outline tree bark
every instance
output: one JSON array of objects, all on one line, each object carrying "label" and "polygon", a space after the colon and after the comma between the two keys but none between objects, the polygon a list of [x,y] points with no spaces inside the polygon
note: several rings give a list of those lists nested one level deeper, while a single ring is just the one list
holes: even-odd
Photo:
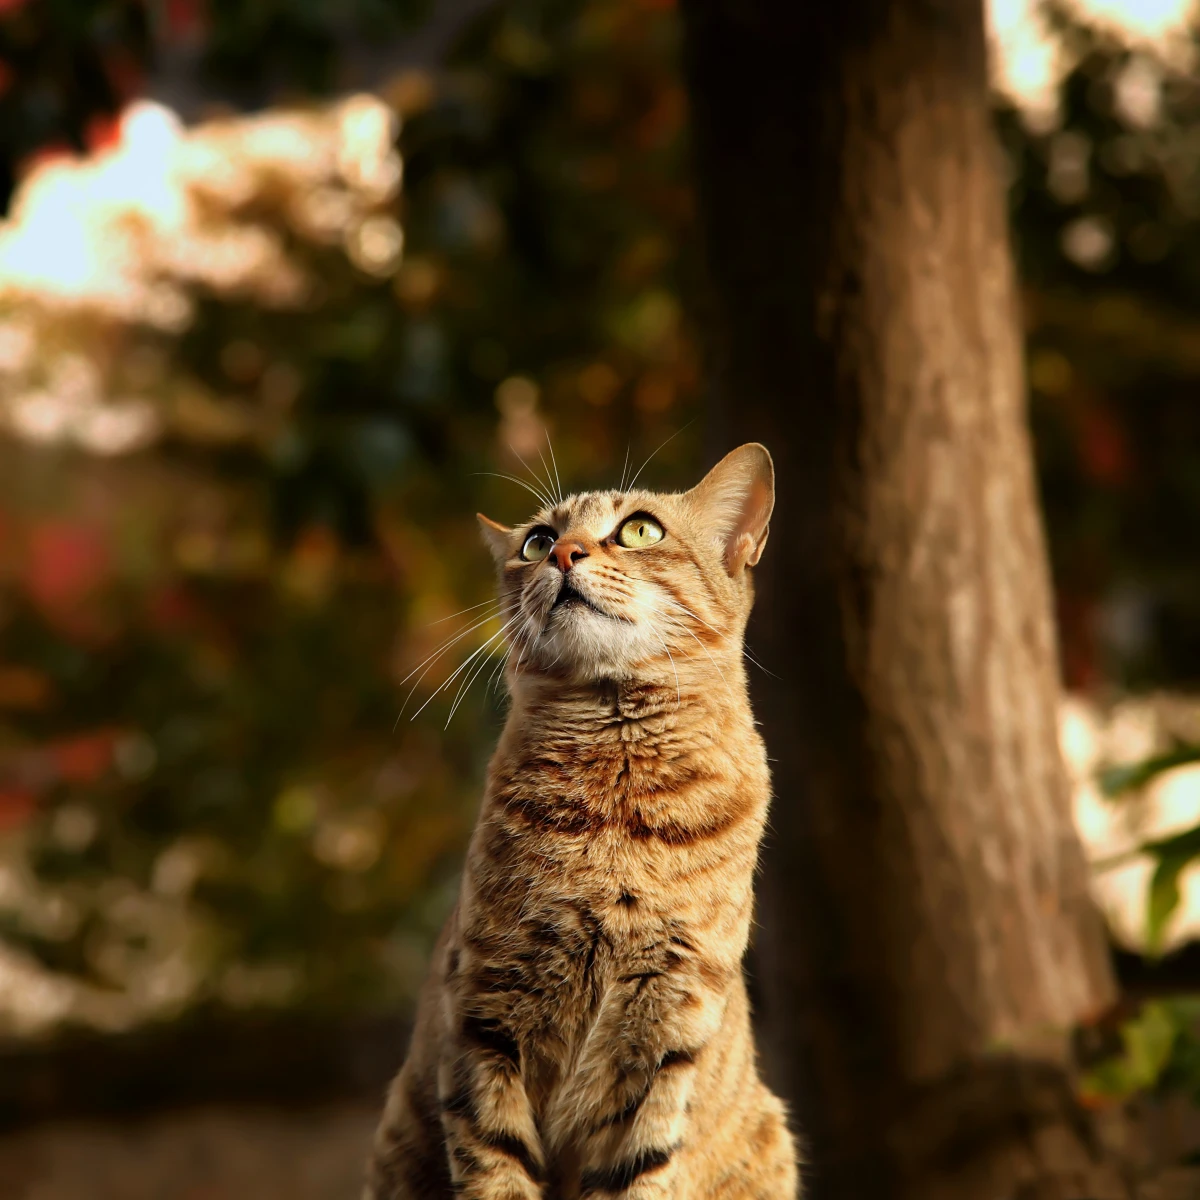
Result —
[{"label": "tree bark", "polygon": [[988,94],[982,0],[682,0],[698,188],[716,309],[714,356],[729,441],[762,439],[776,457],[779,493],[750,646],[773,675],[757,677],[757,703],[774,763],[773,841],[767,850],[758,952],[765,1065],[794,1105],[810,1148],[812,1197],[942,1200],[1126,1196],[1126,1184],[1096,1150],[1072,1093],[1067,1050],[1071,1026],[1110,1004],[1114,988],[1105,939],[1091,904],[1057,744],[1057,665],[1047,567],[1026,425],[1020,325]]}]

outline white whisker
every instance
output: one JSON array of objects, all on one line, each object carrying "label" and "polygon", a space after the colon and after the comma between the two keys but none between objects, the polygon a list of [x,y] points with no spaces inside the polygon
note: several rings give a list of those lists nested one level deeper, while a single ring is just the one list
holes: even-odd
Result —
[{"label": "white whisker", "polygon": [[468,634],[481,627],[494,618],[495,613],[487,612],[465,628],[443,640],[426,659],[416,665],[406,676],[399,680],[397,686],[402,686],[423,667],[434,660],[448,649],[457,641]]},{"label": "white whisker", "polygon": [[[685,606],[669,597],[664,597],[667,603],[683,612],[711,631],[722,640],[728,636],[711,625]],[[757,660],[747,647],[743,644],[742,652],[749,661],[770,677],[778,679],[779,677]]]},{"label": "white whisker", "polygon": [[669,621],[672,627],[677,628],[692,638],[706,655],[713,667],[717,672],[730,697],[736,702],[736,696],[729,684],[722,670],[709,650],[693,631],[687,628],[684,623],[664,612],[659,611],[659,614]]},{"label": "white whisker", "polygon": [[533,616],[526,613],[524,622],[521,628],[521,633],[524,639],[525,643],[522,647],[516,663],[514,667],[514,674],[519,675],[521,666],[524,656],[526,650],[531,643],[529,632],[532,632],[533,622]]},{"label": "white whisker", "polygon": [[647,626],[661,644],[671,664],[675,677],[677,689],[677,706],[681,705],[681,695],[680,682],[677,667],[665,640],[651,621],[646,621]]},{"label": "white whisker", "polygon": [[743,645],[743,654],[749,662],[771,678],[778,680],[782,678],[759,661],[751,652],[748,647]]},{"label": "white whisker", "polygon": [[656,448],[643,463],[628,485],[628,490],[632,491],[636,484],[642,473],[659,452],[695,422],[688,422],[688,424],[682,427],[671,435]]},{"label": "white whisker", "polygon": [[[538,487],[546,496],[550,496],[553,490],[551,482],[549,478],[549,472],[547,467],[547,478],[544,482],[541,477],[537,474],[520,454],[515,449],[510,443],[509,448],[514,455],[522,464],[536,483]],[[549,508],[553,505],[547,505]]]},{"label": "white whisker", "polygon": [[506,648],[504,653],[498,661],[497,665],[489,679],[488,683],[485,689],[485,696],[491,691],[496,688],[503,671],[511,656],[512,648],[511,641]]},{"label": "white whisker", "polygon": [[503,473],[486,471],[473,473],[474,475],[495,477],[515,484],[523,488],[538,500],[539,505],[548,508],[553,507],[553,501],[526,481],[516,476]]},{"label": "white whisker", "polygon": [[538,448],[539,460],[540,460],[546,473],[548,483],[547,486],[551,495],[554,495],[553,479],[549,465],[540,447]]},{"label": "white whisker", "polygon": [[469,691],[471,685],[487,666],[489,660],[488,655],[484,654],[475,669],[466,675],[452,704],[444,729],[448,727],[459,705]]},{"label": "white whisker", "polygon": [[[704,654],[709,658],[710,662],[720,678],[722,683],[731,699],[736,703],[737,697],[727,680],[723,672],[706,646],[697,638],[695,634],[688,630],[684,627],[680,626],[681,629],[695,640]],[[689,658],[694,657],[690,653]]]},{"label": "white whisker", "polygon": [[564,498],[562,488],[551,438],[547,429],[547,445],[550,453],[554,471],[554,476],[557,487],[558,502],[561,504]]},{"label": "white whisker", "polygon": [[491,607],[498,606],[501,602],[496,599],[491,599],[468,607],[458,612],[438,619],[429,623],[425,628],[430,628],[456,618],[470,612],[486,606]]},{"label": "white whisker", "polygon": [[463,630],[445,640],[425,659],[415,667],[397,685],[402,687],[418,670],[420,673],[405,697],[393,726],[394,732],[418,687],[435,662],[451,649],[458,641],[486,625],[490,621],[495,619],[496,614],[489,612]]},{"label": "white whisker", "polygon": [[432,693],[410,719],[414,720],[440,692],[444,691],[464,670],[498,638],[502,636],[517,618],[513,617],[496,633],[492,635],[476,650]]}]

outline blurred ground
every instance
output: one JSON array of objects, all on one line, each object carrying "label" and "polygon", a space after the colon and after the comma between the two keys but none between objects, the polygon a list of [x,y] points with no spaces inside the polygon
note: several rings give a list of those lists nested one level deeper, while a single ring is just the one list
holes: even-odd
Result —
[{"label": "blurred ground", "polygon": [[[5,1200],[357,1200],[366,1156],[378,1111],[375,1105],[359,1102],[288,1111],[236,1106],[184,1110],[153,1118],[115,1123],[56,1122],[0,1138],[0,1196]],[[1195,1171],[1160,1167],[1195,1153],[1200,1146],[1200,1113],[1181,1096],[1141,1104],[1134,1113],[1138,1139],[1134,1169],[1152,1176],[1139,1193],[1139,1200],[1193,1200],[1200,1195],[1200,1177]]]},{"label": "blurred ground", "polygon": [[365,1159],[377,1111],[374,1105],[343,1104],[294,1113],[248,1108],[211,1108],[116,1124],[85,1122],[52,1124],[0,1138],[0,1195],[6,1200],[280,1200],[353,1200],[359,1195]]}]

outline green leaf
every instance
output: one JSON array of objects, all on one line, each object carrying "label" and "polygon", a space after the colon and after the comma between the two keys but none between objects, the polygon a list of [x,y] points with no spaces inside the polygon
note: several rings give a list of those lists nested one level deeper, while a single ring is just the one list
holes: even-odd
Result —
[{"label": "green leaf", "polygon": [[1171,1065],[1176,1047],[1190,1020],[1190,1014],[1169,1002],[1152,1002],[1144,1005],[1137,1015],[1120,1029],[1124,1052],[1101,1063],[1088,1073],[1083,1084],[1084,1093],[1107,1099],[1126,1099],[1137,1093],[1155,1088]]},{"label": "green leaf", "polygon": [[1200,856],[1200,825],[1165,838],[1144,842],[1141,847],[1142,852],[1161,858],[1183,856],[1190,860]]},{"label": "green leaf", "polygon": [[1160,861],[1151,880],[1148,897],[1146,923],[1146,949],[1149,956],[1157,956],[1161,953],[1163,936],[1167,922],[1179,903],[1180,895],[1178,884],[1179,875],[1190,860],[1179,858],[1165,858]]},{"label": "green leaf", "polygon": [[1181,744],[1172,750],[1138,763],[1113,766],[1099,772],[1099,786],[1104,795],[1112,799],[1126,792],[1143,787],[1158,775],[1185,765],[1200,762],[1200,746]]},{"label": "green leaf", "polygon": [[1156,1084],[1168,1063],[1180,1029],[1179,1021],[1168,1007],[1159,1003],[1148,1003],[1142,1009],[1137,1019],[1129,1023],[1122,1032],[1132,1076],[1143,1082],[1142,1086],[1148,1088]]},{"label": "green leaf", "polygon": [[1147,952],[1153,955],[1160,953],[1162,936],[1167,922],[1180,901],[1179,877],[1190,864],[1200,858],[1200,825],[1167,837],[1142,843],[1134,853],[1147,854],[1158,861],[1150,883],[1147,910]]},{"label": "green leaf", "polygon": [[1147,951],[1152,955],[1160,954],[1163,935],[1167,922],[1180,901],[1179,878],[1183,871],[1200,856],[1200,826],[1165,839],[1144,843],[1141,849],[1159,860],[1150,884],[1147,908]]}]

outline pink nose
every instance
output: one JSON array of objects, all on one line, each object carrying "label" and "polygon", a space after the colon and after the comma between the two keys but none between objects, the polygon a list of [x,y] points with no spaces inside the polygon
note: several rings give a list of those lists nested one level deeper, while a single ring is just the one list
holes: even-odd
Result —
[{"label": "pink nose", "polygon": [[549,552],[548,556],[563,573],[567,572],[574,566],[576,562],[589,556],[584,548],[576,541],[555,541]]}]

